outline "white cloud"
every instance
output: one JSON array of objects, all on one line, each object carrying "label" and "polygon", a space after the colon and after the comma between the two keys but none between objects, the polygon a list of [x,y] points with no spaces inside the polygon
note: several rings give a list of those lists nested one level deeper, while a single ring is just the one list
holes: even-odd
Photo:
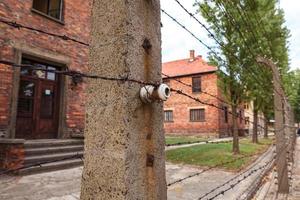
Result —
[{"label": "white cloud", "polygon": [[[188,57],[190,49],[195,49],[197,54],[202,55],[206,58],[208,50],[188,33],[165,15],[162,12],[162,21],[163,25],[162,32],[162,54],[164,62]],[[280,6],[284,9],[286,18],[286,25],[291,31],[292,36],[289,40],[290,44],[290,51],[291,69],[300,68],[300,23],[297,18],[298,13],[300,10],[300,1],[292,0],[281,0]],[[215,42],[207,36],[208,34],[206,30],[201,27],[201,25],[194,20],[186,13],[179,6],[174,0],[161,0],[161,7],[174,17],[190,30],[200,39],[210,46],[215,45]],[[192,6],[195,0],[183,0],[179,1],[190,11],[195,14],[197,8]],[[197,15],[201,22],[205,22],[205,20],[201,18]]]},{"label": "white cloud", "polygon": [[[162,47],[163,61],[167,61],[189,57],[189,50],[193,49],[197,51],[195,52],[200,55],[206,56],[208,50],[202,45],[194,38],[187,32],[178,25],[164,14],[162,12],[162,22],[163,26],[162,31]],[[213,44],[211,40],[207,36],[207,32],[201,28],[200,24],[195,21],[183,10],[182,10],[174,0],[161,0],[161,7],[172,16],[178,20],[198,37],[202,40],[207,44]],[[183,0],[182,3],[188,10],[194,13],[196,12],[196,9],[193,5],[194,0]],[[203,19],[200,21],[204,21]]]},{"label": "white cloud", "polygon": [[291,66],[292,69],[300,68],[300,23],[298,17],[300,9],[300,3],[299,1],[291,0],[281,0],[280,5],[280,7],[284,9],[285,13],[286,24],[288,28],[291,32],[291,38],[289,39],[289,43]]}]

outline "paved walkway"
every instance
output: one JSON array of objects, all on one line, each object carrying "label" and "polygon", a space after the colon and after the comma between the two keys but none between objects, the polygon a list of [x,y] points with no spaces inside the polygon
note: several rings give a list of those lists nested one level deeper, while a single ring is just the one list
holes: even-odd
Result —
[{"label": "paved walkway", "polygon": [[289,197],[289,199],[294,200],[299,200],[300,198],[300,137],[298,137],[295,149],[294,162],[294,167],[292,173],[292,181],[291,194]]},{"label": "paved walkway", "polygon": [[0,182],[0,199],[3,200],[67,200],[74,200],[79,199],[80,188],[80,184],[82,171],[82,167],[80,167],[71,169],[39,174],[20,177],[1,177]]},{"label": "paved walkway", "polygon": [[[168,188],[168,200],[196,200],[203,195],[209,191],[221,185],[226,182],[228,182],[227,184],[221,187],[205,197],[205,200],[210,198],[214,196],[223,191],[228,190],[221,195],[214,199],[224,200],[243,199],[244,195],[248,193],[248,190],[256,181],[261,175],[261,170],[257,171],[253,173],[247,178],[243,181],[236,185],[233,189],[229,189],[232,185],[236,184],[239,180],[243,179],[244,175],[249,175],[251,170],[257,169],[264,165],[273,157],[272,148],[259,158],[251,165],[245,170],[252,169],[230,182],[227,181],[238,175],[236,173],[228,172],[220,170],[211,170],[206,172],[202,174],[173,185]],[[167,179],[169,183],[192,174],[199,172],[200,170],[196,168],[185,166],[174,166],[168,168],[167,173]]]},{"label": "paved walkway", "polygon": [[[0,182],[0,199],[19,200],[75,200],[79,199],[80,193],[80,186],[82,167],[77,168],[28,176],[20,177],[1,177]],[[202,174],[173,185],[168,188],[168,200],[194,200],[213,188],[218,186],[235,176],[236,174],[231,172],[227,172],[220,170],[211,170]],[[195,173],[201,172],[203,170],[198,168],[184,165],[176,165],[167,163],[166,168],[167,178],[167,182],[170,183],[179,179]],[[258,176],[260,172],[258,171],[239,184],[232,190],[230,190],[217,198],[215,199],[224,199],[228,200],[235,199],[242,195],[253,183]],[[264,164],[271,156],[271,150],[256,161],[253,165],[255,169]],[[236,183],[239,179],[235,179],[228,184],[215,191],[215,192],[208,196],[214,195],[223,190],[228,188],[232,184]]]},{"label": "paved walkway", "polygon": [[178,148],[189,147],[197,145],[200,145],[209,143],[213,143],[228,142],[233,140],[232,137],[228,137],[230,138],[223,138],[213,139],[207,142],[200,142],[189,144],[185,144],[179,145],[169,146],[165,147],[165,150],[176,149]]}]

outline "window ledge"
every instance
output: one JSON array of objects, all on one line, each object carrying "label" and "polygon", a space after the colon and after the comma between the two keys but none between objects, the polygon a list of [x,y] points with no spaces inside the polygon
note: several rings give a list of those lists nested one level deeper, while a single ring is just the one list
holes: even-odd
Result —
[{"label": "window ledge", "polygon": [[46,14],[33,8],[30,10],[34,13],[42,16],[59,24],[64,25],[65,25],[64,21],[57,19]]},{"label": "window ledge", "polygon": [[174,121],[164,121],[164,123],[174,123]]}]

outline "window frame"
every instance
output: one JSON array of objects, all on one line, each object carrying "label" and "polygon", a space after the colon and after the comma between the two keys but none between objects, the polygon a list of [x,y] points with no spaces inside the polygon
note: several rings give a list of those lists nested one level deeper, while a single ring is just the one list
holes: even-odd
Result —
[{"label": "window frame", "polygon": [[[206,122],[205,108],[193,108],[189,109],[189,118],[190,122]],[[197,117],[193,116],[195,117],[192,117],[192,112],[195,111],[199,111],[199,119],[194,119]],[[201,111],[203,111],[203,118],[201,118]]]},{"label": "window frame", "polygon": [[[45,69],[53,68],[50,70],[59,70],[59,69],[61,66],[54,64],[50,63],[52,62],[43,61],[40,61],[36,59],[24,56],[22,59],[22,64],[29,64],[34,66],[39,67],[38,65],[45,66]],[[59,80],[61,75],[54,73],[54,79],[50,79],[49,76],[49,74],[53,75],[53,72],[47,71],[43,72],[45,73],[43,78],[37,76],[31,73],[34,71],[40,71],[33,68],[28,71],[30,73],[28,74],[19,74],[24,77],[29,77],[29,78],[38,80],[40,79],[49,81],[54,82],[60,81]],[[27,70],[25,69],[27,68],[22,68],[22,66],[20,70],[22,72],[23,69]]]},{"label": "window frame", "polygon": [[[200,76],[193,76],[192,79],[192,93],[201,93],[202,91],[202,77]],[[199,85],[197,88],[195,85],[194,79],[195,80],[198,79],[199,81]]]},{"label": "window frame", "polygon": [[64,17],[65,5],[64,0],[60,0],[60,19],[53,17],[52,16],[48,14],[49,12],[49,4],[50,0],[46,0],[48,1],[48,5],[47,12],[48,13],[45,13],[35,8],[34,7],[34,1],[36,0],[32,0],[32,4],[31,11],[34,13],[38,14],[42,16],[58,23],[62,25],[66,24],[64,22]]},{"label": "window frame", "polygon": [[245,117],[245,125],[249,125],[250,123],[250,117]]},{"label": "window frame", "polygon": [[[169,123],[175,122],[174,121],[174,114],[173,110],[164,110],[164,122]],[[170,114],[168,118],[166,114],[168,113],[171,113],[171,116]]]}]

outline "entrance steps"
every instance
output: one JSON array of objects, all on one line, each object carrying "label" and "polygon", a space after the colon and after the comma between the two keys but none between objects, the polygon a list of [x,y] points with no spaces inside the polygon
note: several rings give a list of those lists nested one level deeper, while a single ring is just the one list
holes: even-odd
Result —
[{"label": "entrance steps", "polygon": [[84,144],[83,139],[59,139],[61,140],[53,139],[48,139],[46,140],[29,140],[24,143],[24,149],[25,153],[24,164],[25,168],[18,170],[17,174],[22,175],[59,170],[66,169],[82,165],[83,163],[82,158],[83,154]]}]

